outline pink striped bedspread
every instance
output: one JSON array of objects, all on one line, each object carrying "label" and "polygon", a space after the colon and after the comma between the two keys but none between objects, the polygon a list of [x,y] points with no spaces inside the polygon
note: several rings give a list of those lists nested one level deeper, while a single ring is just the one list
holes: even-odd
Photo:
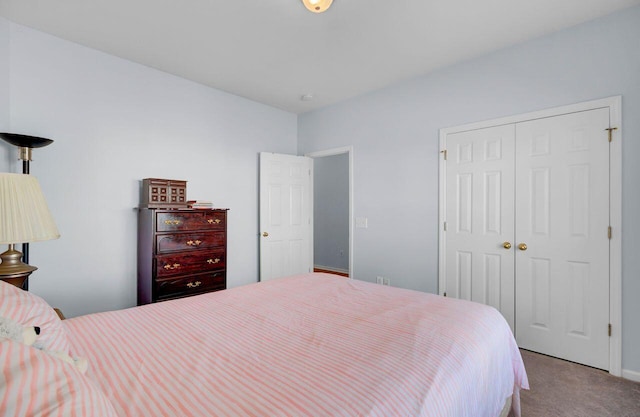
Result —
[{"label": "pink striped bedspread", "polygon": [[213,293],[123,310],[83,316],[64,321],[74,354],[88,357],[90,365],[87,375],[103,390],[120,416],[385,416],[492,416],[498,416],[507,398],[514,393],[515,412],[519,415],[519,390],[529,386],[520,354],[507,323],[495,309],[479,304],[323,274],[309,274],[265,282]]}]

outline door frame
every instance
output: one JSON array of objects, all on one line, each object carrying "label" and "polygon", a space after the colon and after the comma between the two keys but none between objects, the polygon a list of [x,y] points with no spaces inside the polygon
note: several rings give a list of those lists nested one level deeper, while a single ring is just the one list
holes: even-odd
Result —
[{"label": "door frame", "polygon": [[615,376],[622,376],[622,346],[621,323],[622,311],[621,270],[622,262],[621,255],[622,215],[621,211],[622,203],[622,171],[621,166],[622,152],[621,95],[584,102],[527,113],[440,129],[439,134],[439,152],[439,237],[438,293],[442,296],[446,291],[446,265],[445,261],[446,239],[445,229],[446,225],[446,143],[447,135],[456,133],[556,116],[601,108],[609,108],[610,127],[615,128],[612,132],[612,141],[610,145],[610,175],[609,179],[610,201],[609,206],[610,224],[612,231],[609,248],[609,257],[610,261],[609,272],[610,287],[609,298],[609,319],[612,329],[609,346],[610,360],[609,373]]},{"label": "door frame", "polygon": [[[346,146],[344,147],[333,148],[325,150],[306,153],[303,155],[312,159],[343,154],[348,154],[348,168],[349,176],[348,180],[349,192],[349,207],[348,211],[349,219],[349,279],[354,279],[354,264],[353,260],[354,244],[353,235],[354,237],[354,218],[353,189],[353,146]],[[311,186],[311,193],[314,197],[314,185],[315,171],[312,171]],[[312,204],[311,209],[311,214],[312,222],[315,222],[314,206]],[[312,226],[311,233],[311,242],[314,243],[314,230]]]}]

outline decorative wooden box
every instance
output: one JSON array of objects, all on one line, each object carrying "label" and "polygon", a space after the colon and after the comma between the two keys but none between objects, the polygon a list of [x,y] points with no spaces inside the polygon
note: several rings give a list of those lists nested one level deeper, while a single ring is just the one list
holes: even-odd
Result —
[{"label": "decorative wooden box", "polygon": [[140,207],[145,208],[187,208],[186,187],[186,181],[178,180],[148,178],[143,180],[142,191],[140,203]]}]

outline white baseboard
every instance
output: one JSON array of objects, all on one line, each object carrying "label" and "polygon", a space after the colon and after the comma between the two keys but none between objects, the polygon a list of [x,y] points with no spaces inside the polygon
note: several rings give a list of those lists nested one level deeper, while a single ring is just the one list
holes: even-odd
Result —
[{"label": "white baseboard", "polygon": [[314,268],[321,269],[334,272],[346,274],[350,274],[349,273],[348,269],[344,269],[333,267],[324,266],[320,265],[314,265]]},{"label": "white baseboard", "polygon": [[640,382],[640,372],[622,369],[622,378],[637,382]]}]

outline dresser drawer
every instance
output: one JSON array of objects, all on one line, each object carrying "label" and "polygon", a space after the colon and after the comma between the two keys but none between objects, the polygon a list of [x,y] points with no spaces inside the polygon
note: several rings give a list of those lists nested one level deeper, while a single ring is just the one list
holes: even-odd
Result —
[{"label": "dresser drawer", "polygon": [[156,281],[156,295],[158,300],[182,297],[212,291],[226,289],[226,271],[218,271],[209,273],[170,278]]},{"label": "dresser drawer", "polygon": [[192,211],[186,212],[177,211],[157,213],[156,220],[156,232],[184,231],[199,230],[226,230],[226,211],[221,211],[203,210],[201,211]]},{"label": "dresser drawer", "polygon": [[210,250],[219,247],[224,247],[226,240],[226,235],[224,231],[219,232],[180,233],[156,234],[156,253],[161,254],[179,251],[204,250]]},{"label": "dresser drawer", "polygon": [[226,254],[224,250],[214,251],[183,253],[172,255],[162,255],[156,257],[156,278],[165,277],[173,275],[179,275],[190,274],[198,272],[222,269],[226,267]]}]

